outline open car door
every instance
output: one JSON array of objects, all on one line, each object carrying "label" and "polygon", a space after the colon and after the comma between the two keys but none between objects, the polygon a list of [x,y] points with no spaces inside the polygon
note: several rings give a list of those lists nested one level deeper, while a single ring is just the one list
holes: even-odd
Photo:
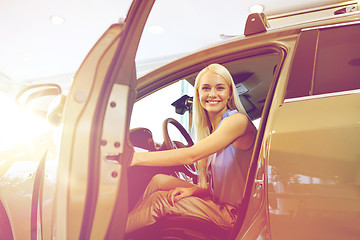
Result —
[{"label": "open car door", "polygon": [[125,229],[127,212],[127,181],[126,170],[131,161],[132,153],[132,148],[127,140],[127,131],[129,127],[129,121],[135,96],[136,78],[135,57],[140,38],[147,18],[154,1],[141,0],[134,0],[128,13],[126,20],[122,23],[112,25],[97,42],[84,61],[77,73],[65,104],[63,116],[63,132],[61,141],[53,224],[53,236],[57,239],[87,239],[122,238]]}]

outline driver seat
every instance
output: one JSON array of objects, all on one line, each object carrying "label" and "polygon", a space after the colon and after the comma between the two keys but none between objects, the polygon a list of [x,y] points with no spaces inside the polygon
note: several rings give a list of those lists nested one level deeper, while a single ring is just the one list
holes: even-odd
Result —
[{"label": "driver seat", "polygon": [[159,219],[153,224],[149,226],[139,229],[126,235],[125,238],[127,240],[160,239],[180,239],[184,240],[188,239],[195,240],[222,240],[227,239],[230,233],[231,229],[229,229],[219,226],[212,222],[197,217],[191,216],[187,216],[169,215]]}]

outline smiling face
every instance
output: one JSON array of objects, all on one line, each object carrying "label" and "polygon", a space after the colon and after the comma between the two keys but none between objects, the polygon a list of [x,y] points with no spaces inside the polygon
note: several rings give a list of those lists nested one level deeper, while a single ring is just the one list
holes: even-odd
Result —
[{"label": "smiling face", "polygon": [[228,109],[227,103],[231,95],[231,91],[230,87],[225,79],[220,75],[214,73],[210,71],[207,71],[201,76],[198,90],[198,94],[201,106],[206,110],[208,114],[221,114],[225,113]]}]

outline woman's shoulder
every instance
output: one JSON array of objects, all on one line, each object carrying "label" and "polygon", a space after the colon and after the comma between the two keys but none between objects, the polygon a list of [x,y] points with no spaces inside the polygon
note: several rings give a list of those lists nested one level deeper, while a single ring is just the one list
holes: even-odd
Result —
[{"label": "woman's shoulder", "polygon": [[241,113],[237,110],[229,110],[225,112],[223,116],[223,120],[224,119],[228,117],[234,115],[232,114]]},{"label": "woman's shoulder", "polygon": [[224,122],[226,126],[228,132],[232,132],[233,131],[237,133],[239,137],[231,144],[236,148],[242,150],[249,150],[253,144],[255,139],[256,133],[257,130],[248,117],[248,116],[240,112],[237,112],[228,117]]},{"label": "woman's shoulder", "polygon": [[244,113],[241,112],[237,110],[229,110],[226,114],[226,116],[224,116],[224,120],[227,119],[232,119],[244,121],[244,120],[247,121],[251,121],[247,118],[249,117]]},{"label": "woman's shoulder", "polygon": [[223,123],[220,125],[225,125],[224,128],[226,125],[226,128],[237,128],[241,126],[246,126],[250,121],[246,115],[236,110],[231,110],[227,116],[223,119]]},{"label": "woman's shoulder", "polygon": [[248,117],[246,113],[244,113],[241,111],[234,109],[236,110],[229,110],[223,115],[223,119],[224,119],[231,116],[235,114],[236,115],[240,115],[238,114],[243,115],[247,117]]}]

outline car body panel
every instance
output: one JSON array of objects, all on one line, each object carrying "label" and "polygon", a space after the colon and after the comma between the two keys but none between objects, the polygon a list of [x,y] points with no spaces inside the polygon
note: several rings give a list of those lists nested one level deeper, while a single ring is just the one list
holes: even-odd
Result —
[{"label": "car body panel", "polygon": [[[360,132],[359,120],[360,116],[360,97],[359,93],[308,100],[284,104],[273,112],[274,119],[271,125],[269,161],[269,184],[273,185],[273,191],[269,191],[269,201],[278,203],[270,210],[270,223],[273,230],[272,234],[274,238],[285,238],[296,235],[298,239],[310,238],[307,233],[311,232],[311,238],[339,239],[341,237],[348,239],[354,239],[358,237],[353,232],[359,232],[360,221],[359,217],[360,207],[359,185],[358,178],[360,169],[358,139]],[[333,109],[340,109],[341,114],[335,114]]]}]

